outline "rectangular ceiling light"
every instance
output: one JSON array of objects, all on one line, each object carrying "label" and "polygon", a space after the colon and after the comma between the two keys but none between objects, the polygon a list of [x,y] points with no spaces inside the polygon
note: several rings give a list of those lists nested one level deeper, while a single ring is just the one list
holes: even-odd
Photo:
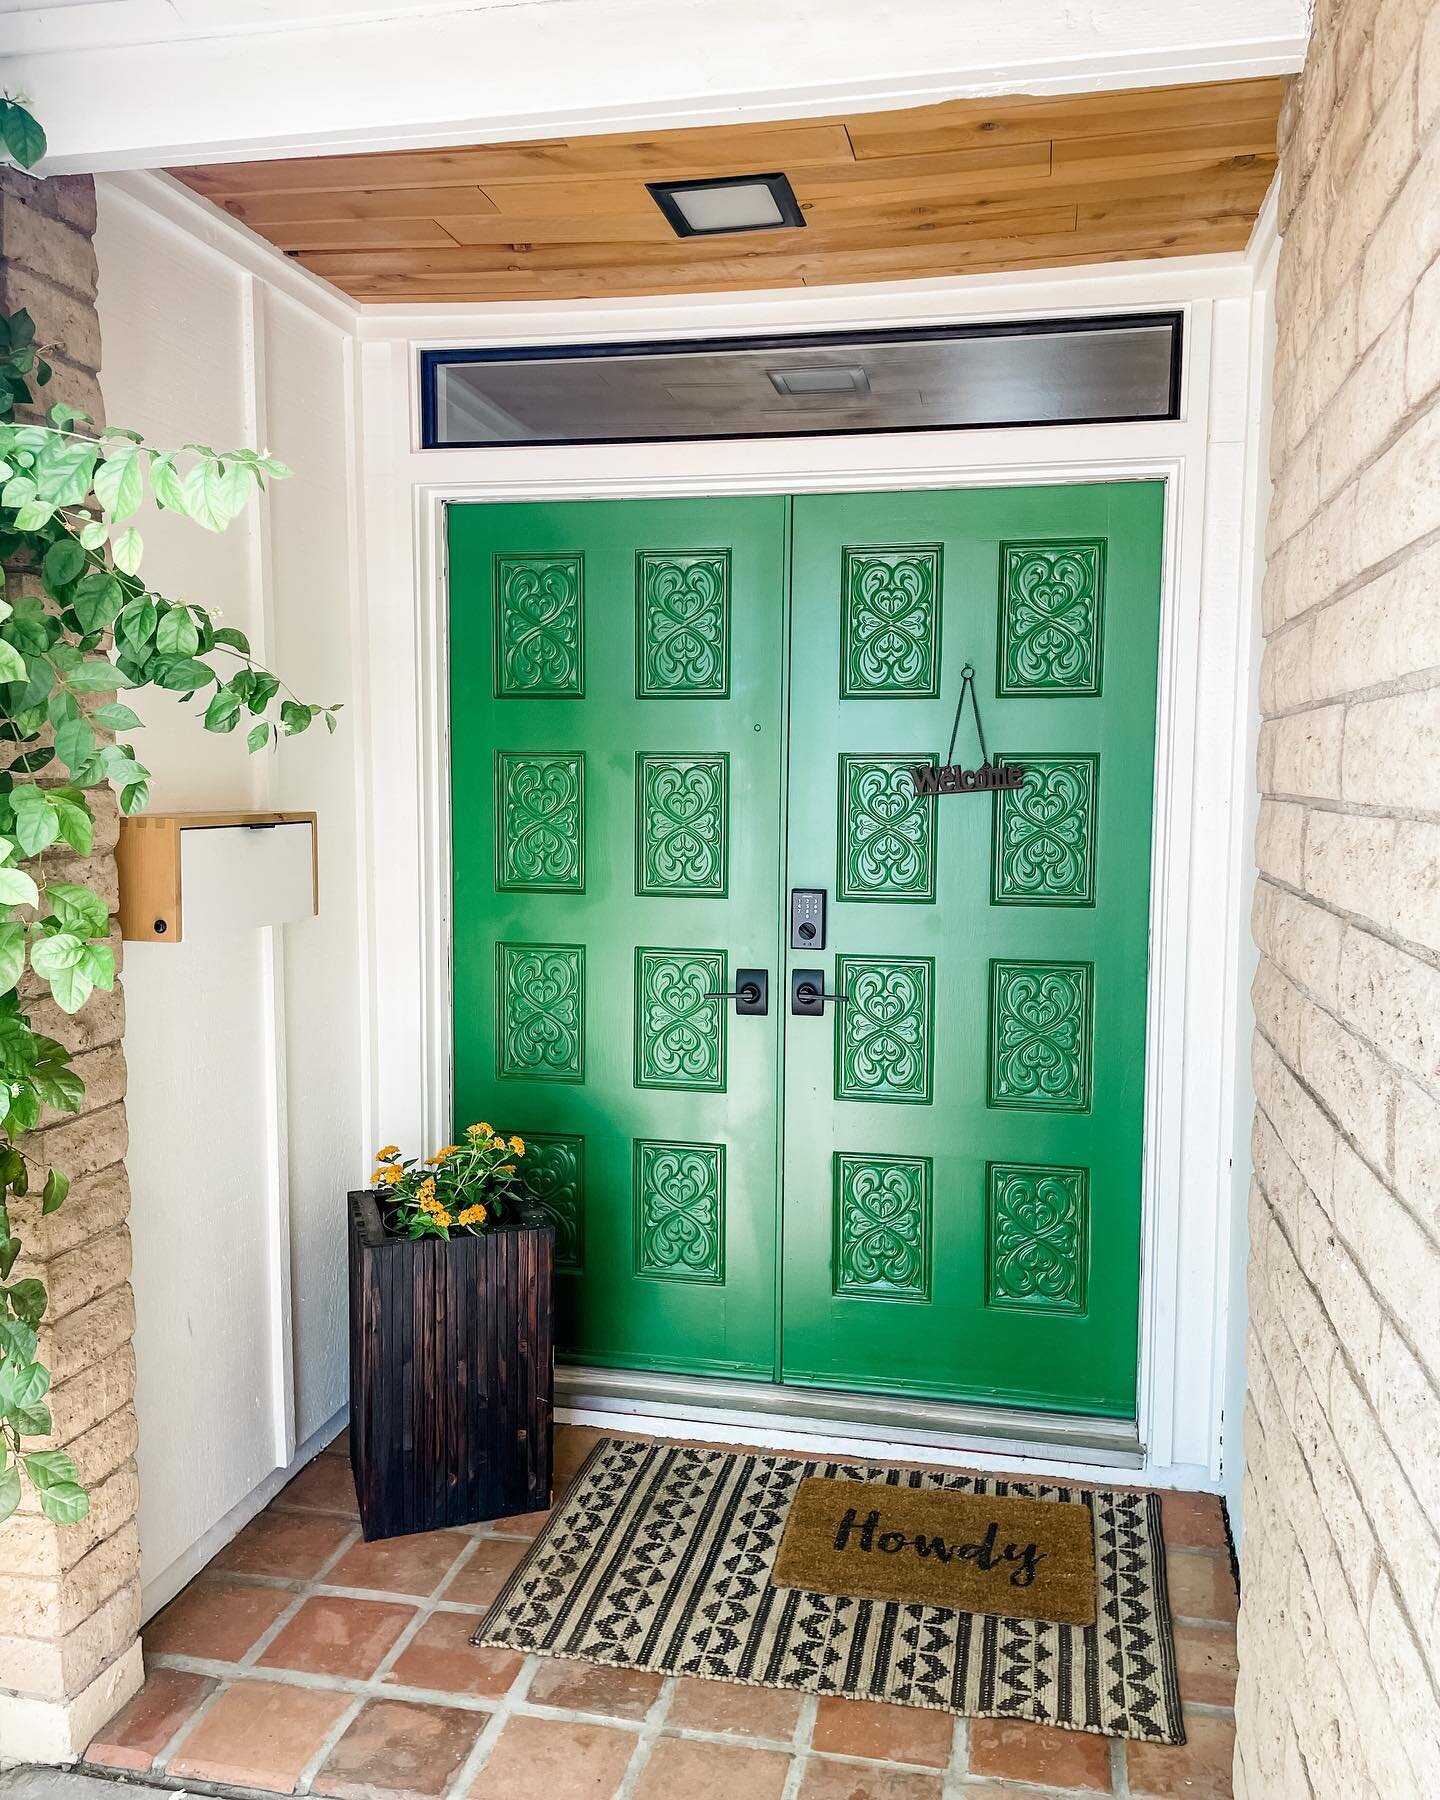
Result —
[{"label": "rectangular ceiling light", "polygon": [[652,183],[645,185],[677,235],[682,237],[802,227],[806,224],[791,186],[783,172],[748,176]]},{"label": "rectangular ceiling light", "polygon": [[426,448],[511,444],[620,443],[1108,423],[1178,418],[1181,404],[1182,316],[1171,309],[1150,313],[783,336],[425,350],[421,353],[422,441]]}]

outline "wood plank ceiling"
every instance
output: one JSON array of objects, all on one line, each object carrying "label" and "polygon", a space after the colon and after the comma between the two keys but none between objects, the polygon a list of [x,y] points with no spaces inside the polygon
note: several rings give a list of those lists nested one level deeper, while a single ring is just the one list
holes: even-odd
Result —
[{"label": "wood plank ceiling", "polygon": [[[730,290],[908,278],[1243,249],[1274,169],[1277,115],[1286,84],[1277,78],[1043,97],[1011,96],[828,119],[182,168],[171,173],[347,293],[365,302],[459,302]],[[806,227],[679,240],[646,190],[645,182],[778,171],[789,176],[805,216]]]}]

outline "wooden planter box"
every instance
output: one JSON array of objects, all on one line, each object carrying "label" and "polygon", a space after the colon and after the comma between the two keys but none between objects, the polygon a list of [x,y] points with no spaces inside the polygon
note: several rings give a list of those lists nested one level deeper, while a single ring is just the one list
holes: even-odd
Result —
[{"label": "wooden planter box", "polygon": [[373,1193],[349,1194],[351,1459],[366,1541],[543,1509],[551,1503],[552,1457],[554,1228],[551,1224],[508,1223],[483,1236],[413,1240],[387,1237]]}]

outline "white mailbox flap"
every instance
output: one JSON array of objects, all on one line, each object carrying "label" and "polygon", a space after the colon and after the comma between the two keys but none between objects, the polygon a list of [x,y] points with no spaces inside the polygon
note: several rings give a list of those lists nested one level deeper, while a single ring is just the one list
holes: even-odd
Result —
[{"label": "white mailbox flap", "polygon": [[183,934],[186,939],[213,932],[292,922],[314,915],[313,827],[307,822],[184,828],[180,833]]}]

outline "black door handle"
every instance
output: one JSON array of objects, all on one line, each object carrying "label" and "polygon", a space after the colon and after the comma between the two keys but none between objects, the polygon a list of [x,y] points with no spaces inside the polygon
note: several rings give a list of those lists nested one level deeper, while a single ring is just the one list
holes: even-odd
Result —
[{"label": "black door handle", "polygon": [[736,1001],[735,1014],[745,1016],[764,1016],[768,1014],[768,970],[743,968],[736,971],[736,990],[711,990],[706,992],[706,998],[730,998]]},{"label": "black door handle", "polygon": [[825,975],[822,970],[794,969],[791,975],[791,1012],[799,1016],[822,1016],[825,1003],[846,1004],[847,996],[837,993],[825,993],[824,988]]}]

